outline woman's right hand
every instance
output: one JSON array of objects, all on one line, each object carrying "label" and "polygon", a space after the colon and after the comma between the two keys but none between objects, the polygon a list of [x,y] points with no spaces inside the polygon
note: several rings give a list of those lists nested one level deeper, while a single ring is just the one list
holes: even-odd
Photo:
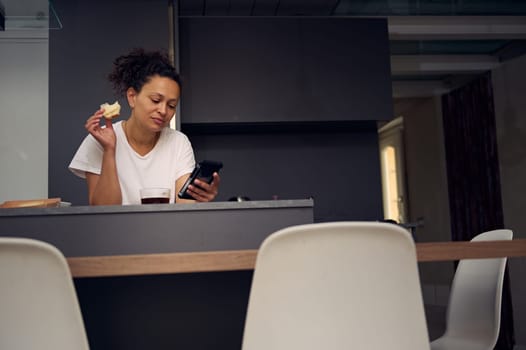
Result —
[{"label": "woman's right hand", "polygon": [[[115,149],[116,143],[116,137],[111,120],[103,117],[104,109],[100,109],[93,114],[93,115],[89,117],[85,124],[86,129],[101,145],[105,150]],[[101,118],[105,120],[106,127],[101,127],[100,122]]]}]

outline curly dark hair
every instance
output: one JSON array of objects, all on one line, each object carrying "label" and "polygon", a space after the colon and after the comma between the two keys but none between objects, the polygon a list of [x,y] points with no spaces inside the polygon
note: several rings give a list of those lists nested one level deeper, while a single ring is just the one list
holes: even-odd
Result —
[{"label": "curly dark hair", "polygon": [[159,51],[146,51],[140,48],[136,48],[126,55],[122,55],[116,58],[113,63],[113,70],[108,76],[108,80],[112,83],[114,91],[119,95],[124,96],[128,88],[132,87],[138,92],[140,92],[144,84],[148,82],[152,77],[156,75],[169,78],[175,81],[181,87],[180,77],[171,63],[166,53]]}]

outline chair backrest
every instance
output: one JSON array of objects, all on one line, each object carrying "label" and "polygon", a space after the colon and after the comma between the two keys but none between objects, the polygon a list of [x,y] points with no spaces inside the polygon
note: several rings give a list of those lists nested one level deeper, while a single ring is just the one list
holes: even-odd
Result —
[{"label": "chair backrest", "polygon": [[30,239],[0,237],[0,349],[49,350],[80,350],[89,349],[88,343],[80,310],[70,271],[63,255],[54,247],[46,243]]},{"label": "chair backrest", "polygon": [[267,349],[279,350],[302,349],[349,349],[372,350],[387,349],[396,350],[429,349],[427,329],[419,280],[415,247],[409,232],[393,224],[370,222],[336,222],[303,225],[286,228],[271,235],[263,242],[258,253],[250,295],[243,341],[243,350]]},{"label": "chair backrest", "polygon": [[[479,342],[493,344],[487,347],[492,349],[497,340],[500,327],[501,301],[506,258],[495,258],[491,259],[466,259],[459,262],[453,279],[447,313],[446,334],[451,337],[462,337],[471,336],[477,338]],[[512,230],[501,229],[487,232],[478,235],[471,241],[488,241],[511,240],[513,236]]]}]

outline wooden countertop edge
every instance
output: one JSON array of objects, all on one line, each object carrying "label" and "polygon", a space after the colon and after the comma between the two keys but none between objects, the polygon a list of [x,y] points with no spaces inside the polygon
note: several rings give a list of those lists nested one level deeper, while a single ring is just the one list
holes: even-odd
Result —
[{"label": "wooden countertop edge", "polygon": [[[177,253],[149,254],[105,256],[79,257],[71,257],[67,259],[73,277],[96,277],[186,273],[249,270],[254,268],[257,254],[257,250],[231,250],[226,251],[191,252]],[[466,259],[494,258],[503,257],[526,257],[526,239],[517,239],[510,241],[462,242],[448,242],[416,243],[418,262],[451,261]]]},{"label": "wooden countertop edge", "polygon": [[442,242],[416,243],[417,255],[418,262],[447,261],[454,261],[464,259],[477,259],[507,257],[509,258],[520,257],[526,257],[526,239],[516,239],[508,241],[487,241],[471,242],[467,241],[451,242]]},{"label": "wooden countertop edge", "polygon": [[179,253],[148,254],[128,255],[82,257],[71,257],[67,259],[73,277],[93,277],[118,276],[184,273],[207,272],[244,270],[250,270],[254,268],[257,250],[234,250],[230,251],[189,252]]}]

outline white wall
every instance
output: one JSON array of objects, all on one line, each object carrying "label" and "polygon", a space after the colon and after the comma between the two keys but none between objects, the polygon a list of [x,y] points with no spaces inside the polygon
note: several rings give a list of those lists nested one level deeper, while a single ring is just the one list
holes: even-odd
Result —
[{"label": "white wall", "polygon": [[[441,103],[440,98],[424,98],[400,99],[395,101],[395,111],[397,116],[402,115],[404,119],[404,138],[409,221],[423,220],[423,226],[416,228],[416,240],[422,242],[450,241],[451,237],[445,153],[443,137]],[[421,280],[424,285],[450,285],[454,269],[451,263],[427,263],[420,264]]]},{"label": "white wall", "polygon": [[[515,238],[526,239],[526,216],[524,211],[526,187],[526,56],[506,62],[500,67],[492,72],[497,129],[497,133],[504,218],[505,227],[513,230]],[[508,265],[510,272],[516,343],[522,346],[526,346],[526,278],[526,258],[511,258]]]},{"label": "white wall", "polygon": [[48,194],[48,35],[47,30],[43,32],[25,31],[14,32],[10,31],[0,32],[0,119],[2,123],[0,131],[0,203],[6,200],[17,199],[46,198]]},{"label": "white wall", "polygon": [[[404,119],[404,137],[409,221],[423,220],[423,226],[416,228],[416,239],[420,242],[428,242],[447,241],[451,240],[451,236],[444,140],[443,136],[441,102],[440,97],[397,99],[394,104],[396,116],[402,115]],[[430,339],[434,339],[442,335],[445,330],[445,312],[449,297],[450,287],[454,272],[454,266],[452,262],[424,262],[419,264],[420,276]]]}]

